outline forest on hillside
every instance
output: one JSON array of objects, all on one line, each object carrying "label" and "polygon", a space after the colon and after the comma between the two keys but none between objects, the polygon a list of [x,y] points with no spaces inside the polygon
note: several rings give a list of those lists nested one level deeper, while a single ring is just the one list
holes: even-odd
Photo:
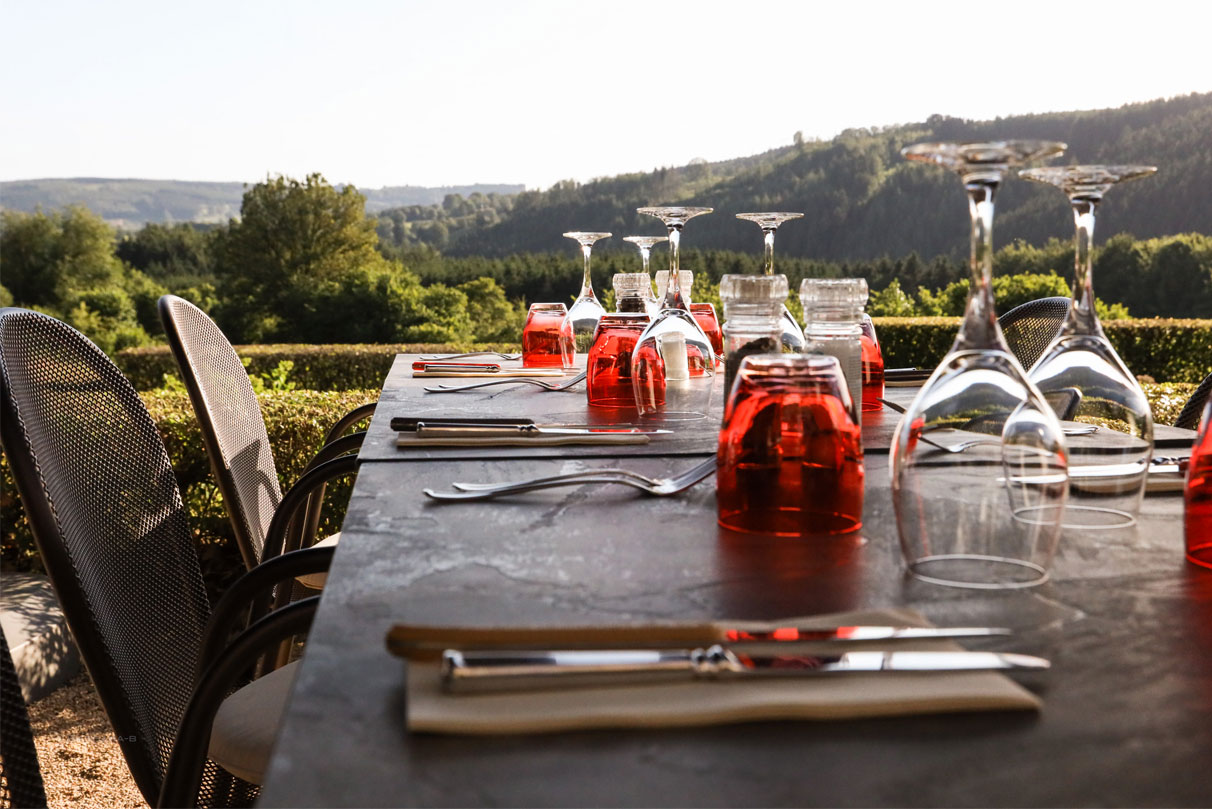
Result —
[{"label": "forest on hillside", "polygon": [[[1019,137],[1059,140],[1069,144],[1065,154],[1051,163],[1140,163],[1159,166],[1157,175],[1111,190],[1101,208],[1098,229],[1100,239],[1122,232],[1144,239],[1191,232],[1212,234],[1212,96],[1212,92],[1100,110],[1016,116],[976,122],[936,115],[924,122],[877,130],[851,129],[828,141],[803,141],[746,158],[602,178],[583,184],[565,180],[547,190],[508,195],[449,196],[440,204],[379,211],[379,239],[390,248],[429,246],[448,256],[500,257],[565,249],[559,234],[572,230],[612,231],[616,236],[662,233],[658,220],[636,214],[636,207],[661,203],[712,206],[716,213],[687,225],[684,240],[686,247],[747,252],[759,249],[761,236],[754,225],[733,218],[738,212],[780,210],[804,212],[805,218],[788,224],[778,234],[778,250],[784,256],[843,261],[916,254],[928,261],[941,255],[959,258],[967,251],[967,209],[960,181],[943,169],[908,162],[898,154],[903,146],[929,140],[992,140]],[[998,243],[1044,244],[1050,238],[1069,239],[1073,223],[1065,198],[1058,190],[1010,177],[999,192],[995,236]],[[619,242],[604,249],[625,250]]]}]

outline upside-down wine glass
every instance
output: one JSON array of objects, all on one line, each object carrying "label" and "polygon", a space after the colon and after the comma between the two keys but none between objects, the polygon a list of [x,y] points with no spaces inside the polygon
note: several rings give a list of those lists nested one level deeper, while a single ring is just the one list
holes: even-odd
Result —
[{"label": "upside-down wine glass", "polygon": [[[921,143],[902,150],[907,159],[937,164],[959,173],[968,194],[971,223],[970,256],[971,285],[963,322],[951,350],[915,398],[898,425],[891,449],[893,499],[902,550],[910,573],[920,579],[938,584],[985,589],[1030,587],[1045,582],[1060,533],[1068,489],[1067,454],[1062,428],[1051,408],[1008,349],[998,325],[992,289],[992,228],[994,196],[1008,167],[1061,153],[1065,144],[1035,140],[982,143]],[[923,437],[948,446],[976,442],[960,452],[949,453],[924,442]]]},{"label": "upside-down wine glass", "polygon": [[1088,528],[1129,527],[1135,523],[1145,489],[1152,454],[1153,424],[1151,409],[1142,388],[1106,338],[1095,309],[1092,270],[1092,247],[1096,210],[1104,195],[1114,184],[1154,174],[1156,167],[1131,165],[1076,165],[1030,169],[1019,173],[1022,177],[1057,187],[1069,197],[1075,220],[1075,277],[1070,308],[1058,334],[1029,372],[1029,377],[1045,395],[1056,392],[1077,393],[1078,403],[1071,420],[1104,428],[1086,437],[1070,439],[1070,494],[1065,516],[1065,527]]},{"label": "upside-down wine glass", "polygon": [[652,293],[651,288],[650,256],[651,248],[657,244],[668,240],[668,236],[626,236],[623,240],[634,244],[639,250],[642,262],[642,270],[644,274],[648,275],[650,288],[648,297],[652,302],[649,313],[655,316],[661,308]]},{"label": "upside-down wine glass", "polygon": [[[774,261],[774,243],[775,233],[781,224],[790,220],[802,218],[805,214],[790,212],[737,213],[736,218],[753,222],[760,227],[764,235],[764,253],[763,274],[772,276]],[[802,329],[784,303],[781,323],[782,327],[782,344],[785,350],[793,352],[801,352],[805,350],[805,339]]]},{"label": "upside-down wine glass", "polygon": [[592,342],[597,325],[602,315],[606,313],[604,308],[597,299],[592,288],[590,269],[590,258],[592,246],[596,241],[610,237],[612,233],[598,232],[567,232],[562,235],[577,241],[581,246],[584,262],[584,271],[581,292],[568,311],[567,320],[572,324],[576,355],[583,360]]},{"label": "upside-down wine glass", "polygon": [[669,206],[636,209],[639,213],[656,216],[667,226],[670,249],[669,283],[659,312],[637,341],[632,357],[632,378],[637,410],[642,417],[673,420],[703,418],[709,411],[715,372],[715,355],[711,343],[689,310],[679,282],[679,252],[681,231],[686,222],[696,216],[712,212],[712,208]]}]

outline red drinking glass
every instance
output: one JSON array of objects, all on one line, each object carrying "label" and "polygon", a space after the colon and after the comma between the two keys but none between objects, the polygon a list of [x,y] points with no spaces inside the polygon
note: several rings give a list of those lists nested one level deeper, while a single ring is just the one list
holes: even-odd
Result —
[{"label": "red drinking glass", "polygon": [[740,532],[799,537],[850,532],[860,528],[864,495],[864,469],[860,427],[855,421],[842,372],[836,358],[825,355],[755,355],[744,358],[726,408],[718,446],[717,492],[718,522],[723,527]]},{"label": "red drinking glass", "polygon": [[589,407],[636,410],[631,370],[632,356],[637,340],[649,323],[648,314],[621,313],[602,315],[587,355],[587,392]]},{"label": "red drinking glass", "polygon": [[572,325],[566,318],[568,308],[562,303],[535,303],[530,306],[522,335],[522,363],[525,368],[572,368],[574,349]]},{"label": "red drinking glass", "polygon": [[879,399],[884,397],[884,375],[885,365],[874,327],[870,317],[864,314],[860,322],[861,333],[862,412],[877,412],[882,410],[883,406]]},{"label": "red drinking glass", "polygon": [[1184,499],[1184,519],[1186,550],[1186,558],[1192,563],[1212,569],[1212,399],[1203,411],[1201,431],[1190,457]]},{"label": "red drinking glass", "polygon": [[716,355],[716,366],[720,363],[718,358],[723,356],[724,351],[722,330],[713,304],[706,302],[700,303],[691,303],[689,309],[694,318],[708,339]]}]

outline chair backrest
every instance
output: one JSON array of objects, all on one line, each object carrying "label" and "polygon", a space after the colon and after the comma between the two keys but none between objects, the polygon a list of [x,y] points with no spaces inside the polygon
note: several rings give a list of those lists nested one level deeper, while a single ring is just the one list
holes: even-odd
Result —
[{"label": "chair backrest", "polygon": [[199,422],[210,463],[246,566],[249,570],[261,561],[265,535],[282,495],[263,416],[247,372],[229,341],[213,321],[197,307],[181,298],[167,294],[159,300],[159,314]]},{"label": "chair backrest", "polygon": [[0,436],[38,548],[71,630],[137,785],[150,804],[156,801],[179,724],[191,694],[209,608],[186,514],[162,440],[140,397],[110,360],[79,332],[47,315],[10,307],[0,311]]},{"label": "chair backrest", "polygon": [[1208,374],[1189,399],[1177,418],[1174,426],[1194,430],[1199,428],[1201,416],[1205,405],[1212,393],[1212,374]]},{"label": "chair backrest", "polygon": [[47,801],[26,706],[6,639],[0,631],[0,807],[46,807]]},{"label": "chair backrest", "polygon": [[1050,297],[1029,301],[1013,308],[999,317],[998,321],[1009,347],[1024,369],[1030,369],[1040,357],[1059,331],[1068,311],[1070,299],[1066,297]]}]

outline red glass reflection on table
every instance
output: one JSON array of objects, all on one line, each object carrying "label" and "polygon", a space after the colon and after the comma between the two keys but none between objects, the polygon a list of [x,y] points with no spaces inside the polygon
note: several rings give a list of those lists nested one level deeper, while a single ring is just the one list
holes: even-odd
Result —
[{"label": "red glass reflection on table", "polygon": [[1212,569],[1212,399],[1203,412],[1201,433],[1197,440],[1190,458],[1184,497],[1184,519],[1186,550],[1186,558],[1192,563]]},{"label": "red glass reflection on table", "polygon": [[861,319],[861,330],[862,404],[860,409],[864,412],[880,412],[883,406],[879,399],[884,398],[884,375],[885,365],[873,325],[868,316]]},{"label": "red glass reflection on table", "polygon": [[739,532],[798,537],[849,532],[860,528],[864,493],[864,472],[860,428],[843,399],[844,382],[836,358],[819,355],[781,356],[759,355],[745,358],[728,402],[719,439],[717,482],[718,523],[722,526]]},{"label": "red glass reflection on table", "polygon": [[588,404],[592,407],[628,410],[635,413],[636,408],[631,374],[632,354],[638,339],[649,322],[647,314],[605,314],[599,322],[592,345],[587,354],[587,388]]},{"label": "red glass reflection on table", "polygon": [[573,368],[574,343],[571,323],[566,320],[567,309],[563,303],[535,303],[530,306],[522,337],[522,365],[527,368]]},{"label": "red glass reflection on table", "polygon": [[722,330],[713,304],[706,302],[690,303],[689,310],[709,341],[717,357],[716,366],[720,363],[718,358],[723,356],[724,351]]}]

